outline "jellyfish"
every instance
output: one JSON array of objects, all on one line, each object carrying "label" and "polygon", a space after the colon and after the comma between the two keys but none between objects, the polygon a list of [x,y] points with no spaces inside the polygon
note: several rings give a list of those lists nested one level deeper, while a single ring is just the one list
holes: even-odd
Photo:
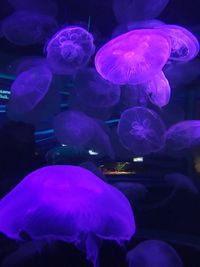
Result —
[{"label": "jellyfish", "polygon": [[78,148],[85,148],[97,150],[101,153],[107,153],[113,159],[113,150],[110,142],[109,137],[98,122],[94,119],[88,116],[81,112],[77,111],[73,111],[69,110],[71,111],[66,111],[59,114],[55,117],[54,122],[54,127],[55,135],[58,141],[62,144],[70,145],[70,146]]},{"label": "jellyfish", "polygon": [[47,45],[46,49],[47,55],[47,59],[51,67],[53,72],[57,74],[73,74],[84,67],[88,64],[91,57],[94,54],[95,48],[93,41],[93,36],[83,28],[76,26],[69,26],[71,27],[66,27],[61,30],[54,35],[51,39]]},{"label": "jellyfish", "polygon": [[57,165],[41,168],[31,173],[27,176],[10,192],[0,201],[0,231],[12,239],[22,240],[22,233],[25,233],[34,240],[41,240],[46,239],[50,241],[59,240],[68,243],[72,243],[79,248],[85,250],[87,255],[87,259],[93,262],[93,266],[96,267],[98,259],[98,248],[100,240],[113,240],[120,243],[131,238],[135,231],[135,225],[133,213],[129,203],[125,196],[119,191],[106,183],[89,171],[81,167],[66,165]]},{"label": "jellyfish", "polygon": [[129,267],[143,267],[141,266],[150,267],[183,267],[183,264],[181,259],[175,250],[175,249],[165,242],[164,241],[156,240],[148,240],[143,242],[142,242],[130,251],[128,253],[126,258],[127,258],[128,263]]},{"label": "jellyfish", "polygon": [[134,154],[141,155],[149,154],[153,152],[157,152],[163,148],[165,143],[165,126],[160,117],[153,111],[149,109],[142,107],[133,107],[135,108],[128,109],[123,112],[120,119],[117,130],[119,138],[123,146],[127,149],[134,152]]},{"label": "jellyfish", "polygon": [[48,37],[54,32],[57,27],[57,23],[54,18],[44,15],[27,11],[16,11],[16,12],[12,14],[3,21],[3,22],[2,28],[3,34],[8,41],[16,45],[25,46],[32,45],[45,42]]},{"label": "jellyfish", "polygon": [[144,86],[145,86],[145,90],[148,95],[151,102],[157,106],[161,108],[165,106],[169,103],[171,94],[171,89],[168,81],[163,72],[160,72],[160,73],[154,76],[152,80],[148,81]]},{"label": "jellyfish", "polygon": [[120,23],[124,23],[136,21],[140,21],[152,19],[156,18],[163,10],[167,5],[169,1],[170,0],[122,0],[124,1],[118,0],[114,0],[113,3],[113,8],[114,14],[119,24]]},{"label": "jellyfish", "polygon": [[84,69],[84,70],[78,73],[75,80],[75,93],[77,98],[78,98],[87,106],[96,108],[97,107],[101,108],[105,108],[116,105],[119,101],[120,97],[120,87],[111,83],[110,82],[105,80],[97,73],[95,69]]},{"label": "jellyfish", "polygon": [[102,47],[97,53],[95,59],[95,65],[98,72],[103,78],[112,82],[112,83],[121,85],[128,84],[139,84],[151,80],[153,76],[160,72],[166,63],[170,55],[171,49],[171,45],[168,37],[158,30],[156,29],[140,29],[138,30],[134,30],[119,36],[109,42]]},{"label": "jellyfish", "polygon": [[200,120],[189,120],[187,121],[182,121],[174,125],[173,125],[167,130],[166,135],[166,148],[169,152],[173,154],[173,153],[181,151],[186,149],[190,149],[200,144]]},{"label": "jellyfish", "polygon": [[164,31],[163,32],[171,39],[171,52],[170,59],[174,61],[181,61],[186,62],[196,57],[199,52],[199,43],[196,37],[188,30],[180,26],[174,25],[162,25],[157,28]]}]

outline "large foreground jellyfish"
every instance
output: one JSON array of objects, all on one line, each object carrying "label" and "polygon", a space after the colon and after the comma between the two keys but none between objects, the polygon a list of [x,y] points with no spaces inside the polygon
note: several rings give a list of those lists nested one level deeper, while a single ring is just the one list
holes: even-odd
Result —
[{"label": "large foreground jellyfish", "polygon": [[114,0],[113,3],[113,7],[114,13],[116,18],[119,23],[124,23],[142,20],[147,20],[155,18],[161,13],[166,6],[168,4],[169,0],[122,0],[124,1],[118,0]]},{"label": "large foreground jellyfish", "polygon": [[111,157],[113,157],[113,150],[110,143],[109,137],[101,126],[97,121],[81,112],[77,111],[67,111],[59,114],[55,117],[54,122],[54,128],[56,137],[58,141],[62,144],[70,145],[70,146],[78,148],[83,148],[94,149],[94,151],[98,150],[99,152],[108,154]]},{"label": "large foreground jellyfish", "polygon": [[56,165],[42,168],[35,171],[27,176],[9,193],[0,201],[0,231],[9,237],[15,239],[22,239],[25,233],[33,239],[61,240],[65,242],[74,243],[77,247],[86,251],[87,259],[92,261],[94,266],[97,266],[99,241],[102,239],[114,240],[119,243],[130,239],[135,231],[135,225],[133,213],[129,203],[125,196],[119,191],[106,183],[89,171],[83,168],[69,165],[67,166]]},{"label": "large foreground jellyfish", "polygon": [[80,99],[83,104],[84,105],[97,108],[97,107],[102,108],[100,107],[104,108],[116,105],[119,101],[120,97],[120,87],[111,83],[110,82],[105,80],[97,73],[95,69],[84,69],[84,70],[78,73],[75,80],[75,91],[76,97]]},{"label": "large foreground jellyfish", "polygon": [[182,267],[184,266],[181,259],[175,250],[175,249],[165,242],[158,240],[148,240],[141,243],[134,248],[130,251],[129,251],[127,255],[127,259],[129,266],[130,267],[144,267],[142,266],[149,267]]},{"label": "large foreground jellyfish", "polygon": [[199,52],[199,43],[197,39],[191,32],[184,28],[176,25],[160,25],[162,26],[157,27],[164,32],[171,40],[171,53],[170,58],[171,60],[180,61],[188,61],[196,57]]},{"label": "large foreground jellyfish", "polygon": [[44,67],[36,67],[24,72],[23,72],[18,76],[14,82],[11,87],[11,96],[9,105],[13,112],[16,111],[16,113],[22,113],[30,111],[34,109],[40,101],[44,98],[48,91],[51,83],[52,81],[52,74],[50,70],[48,68]]},{"label": "large foreground jellyfish", "polygon": [[39,43],[45,42],[48,37],[54,32],[57,27],[57,23],[54,18],[45,15],[34,13],[27,11],[17,11],[8,17],[3,21],[2,30],[4,35],[7,40],[14,44],[23,46],[32,45]]},{"label": "large foreground jellyfish", "polygon": [[165,128],[164,124],[159,116],[153,111],[149,109],[142,107],[133,107],[135,108],[128,109],[122,113],[118,127],[117,131],[120,140],[122,144],[125,148],[134,152],[134,154],[143,155],[152,153],[160,150],[164,147],[165,141]]},{"label": "large foreground jellyfish", "polygon": [[61,74],[74,74],[79,70],[87,65],[92,55],[94,54],[95,48],[93,41],[93,37],[88,31],[83,28],[76,26],[69,26],[71,27],[66,27],[55,34],[51,39],[47,45],[46,49],[47,55],[47,59],[54,73]]},{"label": "large foreground jellyfish", "polygon": [[190,120],[186,121],[183,121],[171,126],[167,131],[166,134],[166,149],[170,152],[178,152],[183,150],[192,148],[200,145],[200,120]]},{"label": "large foreground jellyfish", "polygon": [[137,84],[142,83],[151,79],[155,75],[162,70],[168,59],[171,51],[171,47],[169,39],[158,30],[156,29],[141,29],[137,30],[134,30],[117,37],[106,44],[97,52],[95,59],[95,65],[97,70],[101,76],[105,79],[117,84],[123,85],[124,84]]}]

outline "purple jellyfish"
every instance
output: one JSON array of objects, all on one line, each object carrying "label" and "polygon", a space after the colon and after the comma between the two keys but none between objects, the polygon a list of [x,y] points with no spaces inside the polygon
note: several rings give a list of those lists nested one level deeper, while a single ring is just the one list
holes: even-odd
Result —
[{"label": "purple jellyfish", "polygon": [[113,4],[113,8],[114,12],[116,18],[119,23],[124,23],[136,21],[140,21],[152,19],[157,17],[163,10],[167,5],[169,1],[170,0],[118,0],[114,0]]},{"label": "purple jellyfish", "polygon": [[187,149],[191,149],[200,144],[200,120],[189,120],[187,121],[183,121],[171,126],[167,131],[166,134],[166,148],[170,153],[177,152]]},{"label": "purple jellyfish", "polygon": [[50,166],[39,169],[26,176],[17,186],[0,201],[0,231],[13,239],[22,239],[22,233],[25,233],[33,239],[37,239],[42,240],[46,238],[50,241],[59,240],[69,243],[73,243],[77,247],[85,250],[87,255],[87,259],[93,262],[93,266],[98,266],[98,253],[100,240],[113,240],[119,243],[130,239],[135,231],[135,225],[133,213],[129,203],[125,196],[119,191],[106,183],[89,171],[80,167],[74,166],[58,166]]},{"label": "purple jellyfish", "polygon": [[108,154],[113,159],[113,150],[110,141],[109,137],[99,123],[94,119],[88,116],[81,112],[77,111],[66,111],[57,115],[54,120],[54,128],[56,137],[58,141],[62,144],[70,145],[70,146],[78,148],[84,148],[93,149],[100,153],[104,153]]},{"label": "purple jellyfish", "polygon": [[141,155],[149,154],[160,150],[164,147],[165,141],[165,127],[160,117],[153,111],[149,109],[142,107],[134,107],[123,112],[120,119],[117,130],[119,138],[123,146],[127,149],[134,152],[134,154]]},{"label": "purple jellyfish", "polygon": [[170,55],[171,47],[169,39],[160,31],[156,29],[140,29],[138,30],[134,30],[120,36],[112,40],[103,46],[97,53],[95,59],[95,65],[97,70],[101,76],[105,79],[110,81],[115,84],[121,84],[119,85],[130,84],[139,84],[145,82],[149,80],[155,75],[162,70],[168,59]]},{"label": "purple jellyfish", "polygon": [[53,72],[59,74],[73,74],[84,67],[88,64],[91,57],[94,54],[95,48],[93,41],[93,36],[83,28],[76,26],[69,26],[71,27],[66,27],[55,34],[51,39],[47,45],[46,49],[47,55],[47,59],[51,67]]},{"label": "purple jellyfish", "polygon": [[52,81],[52,74],[50,70],[48,68],[44,67],[36,67],[24,72],[23,72],[18,76],[14,82],[11,87],[11,97],[9,103],[9,105],[13,112],[20,113],[28,112],[34,109],[40,101],[44,98],[48,91],[51,83]]},{"label": "purple jellyfish", "polygon": [[54,32],[57,27],[57,23],[54,18],[44,15],[30,12],[26,11],[17,11],[3,21],[2,30],[5,37],[8,41],[17,45],[25,46],[30,45],[32,45],[45,42],[48,37]]},{"label": "purple jellyfish", "polygon": [[148,240],[141,243],[134,248],[130,251],[129,251],[127,255],[127,259],[129,267],[144,267],[142,266],[149,267],[183,267],[183,264],[181,259],[175,250],[175,249],[165,242],[158,240]]},{"label": "purple jellyfish", "polygon": [[163,72],[160,72],[160,73],[154,76],[152,80],[148,81],[144,86],[145,86],[145,90],[148,95],[151,102],[157,106],[161,108],[165,106],[169,103],[171,94],[171,89],[168,81]]},{"label": "purple jellyfish", "polygon": [[163,32],[171,39],[171,53],[170,58],[171,60],[180,61],[188,61],[196,57],[199,52],[199,43],[197,39],[191,32],[184,28],[176,25],[162,25],[157,28],[164,31]]}]

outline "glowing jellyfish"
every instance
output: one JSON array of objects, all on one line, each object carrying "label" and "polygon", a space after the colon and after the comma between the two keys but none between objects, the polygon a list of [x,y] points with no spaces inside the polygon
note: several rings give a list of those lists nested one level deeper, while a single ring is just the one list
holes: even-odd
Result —
[{"label": "glowing jellyfish", "polygon": [[32,45],[45,42],[48,37],[54,32],[57,27],[57,24],[54,18],[40,14],[30,12],[26,11],[17,11],[3,21],[2,30],[5,37],[8,41],[17,45],[25,46],[30,45]]},{"label": "glowing jellyfish", "polygon": [[180,61],[188,61],[196,57],[199,52],[199,43],[197,39],[191,32],[184,28],[176,25],[160,25],[162,26],[157,27],[164,32],[171,40],[171,53],[170,58],[171,60]]},{"label": "glowing jellyfish", "polygon": [[71,26],[63,29],[56,33],[49,42],[46,48],[47,54],[47,59],[53,71],[58,74],[73,74],[88,64],[91,57],[94,54],[95,48],[93,41],[93,36],[83,28],[76,26]]},{"label": "glowing jellyfish", "polygon": [[33,109],[44,97],[47,93],[49,88],[52,81],[52,75],[51,71],[47,68],[43,67],[36,67],[22,73],[18,76],[14,82],[11,87],[11,92],[10,105],[12,105],[12,111],[16,110],[17,113],[20,113],[27,112]]},{"label": "glowing jellyfish", "polygon": [[119,101],[120,97],[120,87],[111,83],[110,82],[105,80],[97,73],[95,69],[85,69],[77,74],[75,81],[75,91],[76,97],[80,99],[86,105],[92,107],[96,107],[94,108],[100,107],[104,108],[116,105]]},{"label": "glowing jellyfish", "polygon": [[189,120],[187,121],[183,121],[171,126],[167,131],[166,134],[166,149],[171,152],[179,152],[179,151],[192,148],[200,144],[200,121],[198,120]]},{"label": "glowing jellyfish", "polygon": [[129,251],[127,255],[127,259],[129,267],[144,267],[142,266],[149,267],[183,267],[183,264],[181,259],[175,250],[175,249],[165,242],[158,240],[148,240],[141,243],[134,248],[130,251]]},{"label": "glowing jellyfish", "polygon": [[116,18],[119,23],[123,23],[136,21],[143,20],[147,20],[155,18],[161,13],[166,6],[168,4],[169,0],[122,0],[124,1],[118,0],[114,0],[113,5],[113,10]]},{"label": "glowing jellyfish", "polygon": [[97,52],[95,59],[95,65],[97,70],[101,76],[105,79],[117,84],[123,85],[124,84],[137,84],[142,83],[151,79],[155,75],[162,70],[170,55],[171,49],[169,39],[165,36],[157,29],[141,29],[137,30],[134,30],[122,35],[117,37],[106,44]]},{"label": "glowing jellyfish", "polygon": [[163,72],[160,72],[160,73],[154,76],[152,80],[148,81],[144,86],[145,86],[145,90],[148,95],[151,102],[157,106],[161,108],[165,106],[169,103],[171,94],[171,89],[168,81]]},{"label": "glowing jellyfish", "polygon": [[77,111],[67,111],[59,114],[55,117],[54,122],[54,128],[56,137],[58,141],[62,144],[70,145],[70,146],[78,148],[83,148],[94,149],[94,151],[98,150],[100,154],[104,152],[113,158],[113,150],[110,143],[109,137],[103,129],[97,122],[97,121],[81,112]]},{"label": "glowing jellyfish", "polygon": [[149,154],[160,150],[164,147],[165,141],[165,127],[160,117],[153,111],[149,109],[142,107],[133,107],[135,108],[128,109],[122,113],[119,124],[117,129],[119,138],[123,146],[127,149],[134,152],[134,154],[141,155]]},{"label": "glowing jellyfish", "polygon": [[97,240],[105,239],[114,240],[120,242],[130,239],[135,231],[135,224],[132,210],[128,201],[124,195],[119,191],[106,183],[89,171],[80,167],[56,165],[42,168],[35,171],[27,176],[9,193],[0,201],[0,231],[9,237],[15,239],[21,239],[21,233],[25,232],[33,239],[39,239],[60,240],[65,242],[74,243],[77,247],[85,250],[87,255],[87,259],[92,261],[94,266],[97,266],[98,256],[98,248],[99,244]]}]

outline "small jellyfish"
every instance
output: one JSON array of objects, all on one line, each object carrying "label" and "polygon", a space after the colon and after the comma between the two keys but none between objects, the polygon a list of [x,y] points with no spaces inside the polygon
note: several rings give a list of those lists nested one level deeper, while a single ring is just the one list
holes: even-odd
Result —
[{"label": "small jellyfish", "polygon": [[119,24],[120,23],[124,23],[136,21],[142,21],[156,18],[163,10],[167,5],[169,1],[170,0],[122,0],[124,1],[118,0],[114,0],[113,3],[113,8],[114,14]]},{"label": "small jellyfish", "polygon": [[149,109],[142,107],[134,107],[123,112],[120,119],[117,130],[119,138],[123,146],[127,149],[134,152],[134,154],[141,155],[149,154],[153,152],[157,152],[163,148],[165,143],[165,128],[164,124],[159,116],[153,111]]},{"label": "small jellyfish", "polygon": [[175,25],[162,25],[157,28],[161,30],[171,39],[171,52],[170,59],[173,60],[178,61],[182,61],[186,62],[196,57],[199,52],[199,43],[196,37],[188,30],[182,27]]},{"label": "small jellyfish", "polygon": [[160,73],[154,76],[153,79],[144,84],[145,90],[148,95],[151,102],[155,105],[161,108],[165,106],[169,103],[171,94],[171,89],[168,81],[163,72],[160,72]]},{"label": "small jellyfish", "polygon": [[47,45],[46,49],[47,55],[47,59],[51,67],[53,72],[57,74],[75,74],[79,70],[86,66],[88,64],[91,57],[94,54],[95,48],[93,41],[93,36],[87,31],[83,28],[76,26],[70,26],[66,27],[55,34],[51,39]]},{"label": "small jellyfish", "polygon": [[92,261],[94,267],[98,266],[98,252],[101,240],[113,240],[120,243],[126,240],[130,240],[135,231],[135,225],[133,213],[129,203],[125,196],[115,188],[106,183],[89,171],[80,167],[67,165],[58,165],[54,166],[50,166],[39,169],[26,176],[19,184],[0,201],[0,231],[13,239],[22,240],[22,233],[25,233],[34,240],[41,240],[46,239],[50,241],[58,240],[73,244],[86,252],[88,260]]},{"label": "small jellyfish", "polygon": [[85,69],[77,74],[75,81],[75,90],[76,98],[79,98],[83,104],[84,105],[91,107],[97,108],[97,107],[101,108],[105,108],[110,107],[115,105],[119,102],[120,96],[120,87],[111,83],[110,82],[105,80],[97,73],[95,69]]},{"label": "small jellyfish", "polygon": [[54,18],[44,15],[30,12],[26,11],[17,11],[8,17],[3,21],[2,30],[5,37],[8,41],[14,44],[22,46],[35,45],[33,44],[41,43],[45,42],[48,37],[54,32],[57,27],[57,23]]},{"label": "small jellyfish", "polygon": [[142,266],[149,267],[183,267],[183,264],[181,259],[175,250],[175,249],[165,242],[158,240],[148,240],[143,242],[142,242],[130,251],[129,251],[127,255],[127,259],[129,267],[144,267]]},{"label": "small jellyfish", "polygon": [[112,82],[112,83],[121,85],[128,84],[139,84],[147,81],[151,79],[155,75],[162,70],[168,59],[170,55],[171,49],[171,45],[168,37],[158,30],[156,29],[140,29],[138,30],[134,30],[119,36],[109,42],[102,47],[97,53],[95,59],[95,64],[96,68],[99,73],[103,78]]}]

